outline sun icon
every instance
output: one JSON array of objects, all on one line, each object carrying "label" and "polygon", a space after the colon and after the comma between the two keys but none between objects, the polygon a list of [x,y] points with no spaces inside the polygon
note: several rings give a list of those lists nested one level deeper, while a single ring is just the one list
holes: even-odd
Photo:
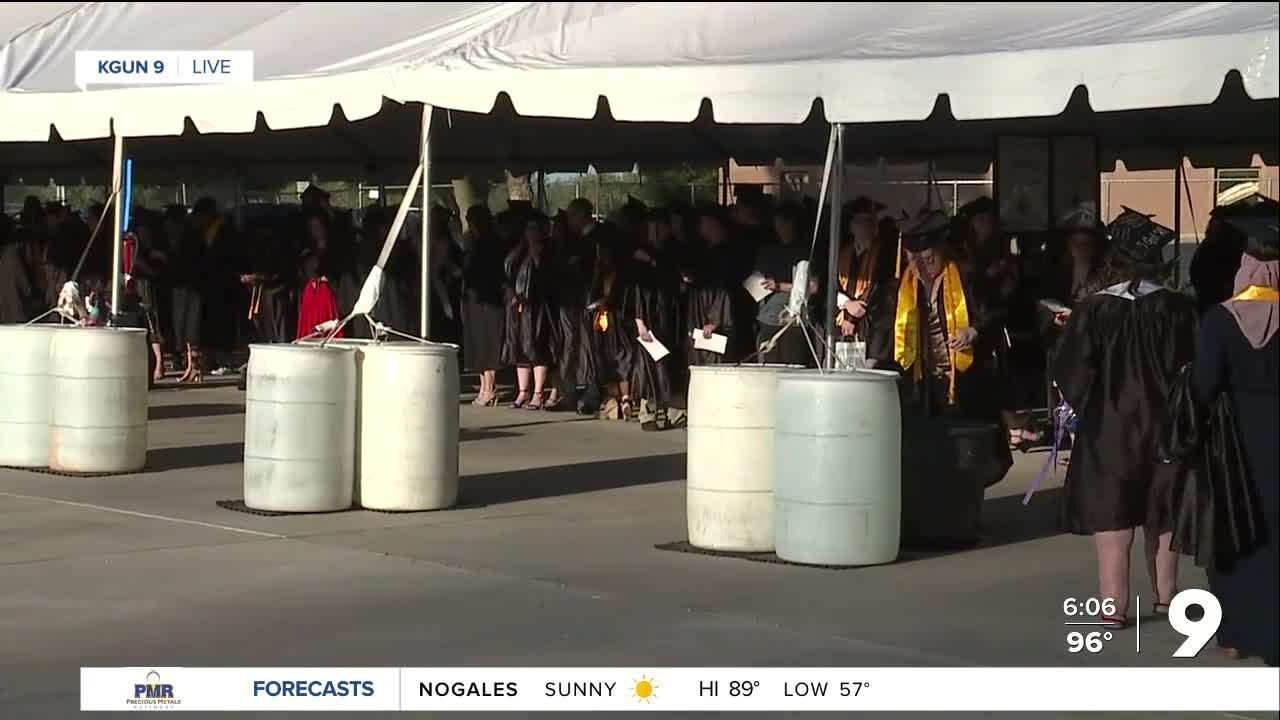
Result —
[{"label": "sun icon", "polygon": [[634,681],[633,690],[633,696],[640,701],[648,704],[656,697],[655,690],[658,686],[652,678],[643,675],[640,679]]}]

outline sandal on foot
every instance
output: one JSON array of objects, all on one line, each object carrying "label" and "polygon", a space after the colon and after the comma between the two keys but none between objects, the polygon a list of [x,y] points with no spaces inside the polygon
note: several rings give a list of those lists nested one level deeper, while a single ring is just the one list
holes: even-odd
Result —
[{"label": "sandal on foot", "polygon": [[513,409],[522,409],[529,403],[529,393],[526,391],[520,391],[517,395],[516,399],[511,403],[510,407]]},{"label": "sandal on foot", "polygon": [[1122,630],[1127,629],[1129,625],[1127,617],[1123,615],[1118,616],[1102,615],[1100,618],[1100,626],[1109,630]]}]

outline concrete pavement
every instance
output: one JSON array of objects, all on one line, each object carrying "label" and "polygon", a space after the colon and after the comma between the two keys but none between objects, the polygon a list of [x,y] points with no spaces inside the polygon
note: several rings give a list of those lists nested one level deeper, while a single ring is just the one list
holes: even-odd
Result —
[{"label": "concrete pavement", "polygon": [[[216,500],[240,497],[244,396],[232,388],[161,389],[152,393],[149,468],[137,475],[83,479],[0,469],[0,715],[6,718],[67,717],[77,709],[79,665],[125,666],[730,665],[966,666],[1168,665],[1181,637],[1159,622],[1143,623],[1141,655],[1135,655],[1127,633],[1097,656],[1067,654],[1061,607],[1064,598],[1094,593],[1092,546],[1056,531],[1056,481],[1024,508],[1019,499],[1045,456],[1021,456],[1010,478],[988,492],[983,545],[961,552],[911,556],[895,565],[834,571],[659,551],[653,545],[684,538],[684,432],[642,433],[633,425],[585,420],[570,415],[462,407],[462,510],[407,514],[362,512],[268,518],[218,509]],[[1203,577],[1185,563],[1185,586],[1201,585]],[[1134,588],[1150,595],[1138,561]],[[1195,664],[1228,665],[1208,651]]]}]

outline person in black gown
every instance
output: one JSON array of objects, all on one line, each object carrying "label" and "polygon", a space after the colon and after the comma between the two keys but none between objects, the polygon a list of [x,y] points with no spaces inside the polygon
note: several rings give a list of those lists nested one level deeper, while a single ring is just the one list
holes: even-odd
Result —
[{"label": "person in black gown", "polygon": [[[866,342],[866,365],[872,368],[890,365],[893,357],[892,333],[886,330],[893,322],[893,292],[897,286],[898,265],[901,261],[896,228],[891,221],[887,226],[876,218],[885,206],[866,197],[858,197],[846,209],[849,219],[849,235],[837,258],[837,275],[838,291],[848,298],[837,312],[836,327],[842,339]],[[885,234],[892,229],[892,235]]]},{"label": "person in black gown", "polygon": [[1203,316],[1192,382],[1199,400],[1207,406],[1221,393],[1229,393],[1234,405],[1248,473],[1248,482],[1261,506],[1265,543],[1239,559],[1230,569],[1208,572],[1209,588],[1222,605],[1223,613],[1217,641],[1228,656],[1259,657],[1270,666],[1280,664],[1280,504],[1280,396],[1280,338],[1276,338],[1280,320],[1280,242],[1275,214],[1259,223],[1244,222],[1242,230],[1249,240],[1235,278],[1233,297],[1208,310]]},{"label": "person in black gown", "polygon": [[474,205],[466,212],[470,238],[463,264],[463,278],[465,298],[463,309],[464,350],[467,368],[480,374],[480,386],[473,404],[479,406],[491,406],[497,403],[497,371],[501,366],[502,345],[505,334],[505,312],[503,300],[503,260],[508,250],[504,247],[495,230],[491,213],[485,205]]},{"label": "person in black gown", "polygon": [[170,249],[166,271],[171,294],[173,341],[177,352],[185,357],[185,370],[178,382],[200,382],[202,378],[202,361],[205,284],[204,280],[206,248],[203,238],[189,228],[186,210],[180,206],[172,206],[166,212],[166,235]]},{"label": "person in black gown", "polygon": [[[809,259],[809,245],[805,243],[807,219],[801,206],[794,204],[785,204],[776,209],[773,219],[776,238],[759,247],[756,252],[755,271],[761,275],[763,288],[771,293],[757,303],[757,330],[755,339],[757,351],[778,334],[786,323],[784,312],[788,307],[795,267],[798,263]],[[776,363],[814,367],[815,363],[807,326],[793,325],[780,335],[770,350],[760,352],[758,359],[765,363]],[[813,343],[815,349],[819,343]]]},{"label": "person in black gown", "polygon": [[[895,292],[890,294],[892,322],[878,324],[877,333],[889,334],[891,340],[876,340],[893,346],[893,367],[902,373],[910,408],[927,417],[949,416],[1000,424],[997,392],[993,392],[995,382],[991,372],[992,347],[999,337],[1002,318],[999,308],[991,305],[983,292],[983,285],[948,256],[950,222],[942,212],[926,211],[902,232],[907,262]],[[1003,464],[1006,469],[1012,464],[1011,457]]]},{"label": "person in black gown", "polygon": [[692,330],[708,341],[716,334],[726,336],[726,352],[722,354],[694,347],[694,338],[689,339],[689,365],[707,365],[736,362],[739,357],[739,334],[750,332],[750,326],[740,327],[740,317],[735,315],[735,293],[742,291],[735,261],[734,249],[729,246],[728,223],[723,210],[719,207],[706,209],[702,214],[698,225],[701,242],[688,274],[688,318],[693,324]]},{"label": "person in black gown", "polygon": [[682,367],[682,335],[679,325],[679,275],[671,254],[671,232],[669,219],[658,213],[648,224],[649,238],[636,250],[625,302],[625,314],[634,320],[638,339],[642,342],[659,341],[670,353],[658,361],[642,347],[636,350],[631,391],[638,405],[638,412],[642,430],[655,431],[681,426],[684,422],[683,411],[675,407]]},{"label": "person in black gown", "polygon": [[1070,533],[1093,536],[1098,564],[1100,597],[1114,600],[1116,612],[1101,619],[1115,630],[1128,625],[1130,553],[1136,527],[1143,527],[1147,562],[1156,597],[1155,612],[1166,612],[1176,590],[1178,556],[1169,548],[1174,520],[1172,491],[1183,465],[1159,462],[1158,438],[1170,420],[1168,397],[1180,368],[1194,356],[1196,313],[1193,299],[1158,285],[1163,247],[1173,239],[1173,231],[1153,223],[1147,216],[1127,208],[1108,228],[1112,244],[1101,282],[1105,287],[1075,305],[1050,367],[1064,397],[1076,413],[1078,425],[1065,483],[1062,507],[1063,528]]},{"label": "person in black gown", "polygon": [[287,343],[296,337],[297,310],[293,301],[293,292],[296,276],[291,253],[275,224],[264,221],[254,228],[253,242],[250,248],[249,272],[242,274],[239,281],[249,289],[249,306],[247,317],[253,325],[258,341],[264,343]]},{"label": "person in black gown", "polygon": [[[508,279],[510,290],[506,319],[506,338],[503,361],[517,369],[518,394],[511,407],[538,410],[543,408],[549,368],[554,361],[552,339],[556,317],[553,300],[555,275],[548,247],[549,231],[547,219],[539,213],[529,213],[521,251],[511,256]],[[552,387],[551,391],[554,396],[558,391]],[[534,387],[530,394],[530,379]]]},{"label": "person in black gown", "polygon": [[22,249],[19,236],[8,216],[0,215],[0,324],[22,323],[30,319],[32,315],[34,288],[26,261],[22,256]]},{"label": "person in black gown", "polygon": [[1274,218],[1280,211],[1280,204],[1269,198],[1256,194],[1232,204],[1217,207],[1211,213],[1204,240],[1197,247],[1188,270],[1189,281],[1195,290],[1198,308],[1203,312],[1232,297],[1233,280],[1246,244],[1247,238],[1233,221],[1242,219],[1247,222],[1249,218]]}]

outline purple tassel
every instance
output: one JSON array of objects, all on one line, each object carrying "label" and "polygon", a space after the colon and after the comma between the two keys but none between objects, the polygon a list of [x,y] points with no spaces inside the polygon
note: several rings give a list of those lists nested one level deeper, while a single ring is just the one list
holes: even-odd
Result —
[{"label": "purple tassel", "polygon": [[1056,477],[1059,449],[1068,431],[1073,431],[1077,425],[1075,413],[1064,400],[1052,411],[1052,436],[1053,440],[1048,458],[1042,469],[1024,496],[1022,503],[1024,507],[1028,505],[1032,497],[1037,491],[1052,468]]}]

